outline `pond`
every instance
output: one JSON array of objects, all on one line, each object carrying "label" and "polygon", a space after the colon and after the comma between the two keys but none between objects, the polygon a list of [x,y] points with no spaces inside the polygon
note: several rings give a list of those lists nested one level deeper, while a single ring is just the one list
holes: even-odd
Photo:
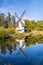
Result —
[{"label": "pond", "polygon": [[[24,41],[24,39],[21,40],[16,40],[17,42],[13,42],[13,44],[11,43],[11,40],[9,42],[7,42],[5,40],[0,42],[0,65],[43,65],[43,43],[37,43],[36,41],[35,44],[31,44],[27,46],[25,41]],[[25,46],[22,48],[22,46],[20,47],[20,43],[25,43]],[[15,43],[18,43],[19,42],[19,44],[16,45]],[[9,44],[8,43],[9,43]],[[21,49],[22,48],[22,49]]]}]

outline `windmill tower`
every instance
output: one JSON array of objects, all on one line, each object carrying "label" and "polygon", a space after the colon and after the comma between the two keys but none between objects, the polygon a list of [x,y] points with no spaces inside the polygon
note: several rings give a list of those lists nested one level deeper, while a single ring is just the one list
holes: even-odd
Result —
[{"label": "windmill tower", "polygon": [[18,21],[16,23],[16,32],[22,33],[23,31],[24,33],[25,24],[23,20],[22,19],[22,18],[25,13],[25,9],[20,17],[16,14],[18,13],[15,13],[15,15],[18,19]]}]

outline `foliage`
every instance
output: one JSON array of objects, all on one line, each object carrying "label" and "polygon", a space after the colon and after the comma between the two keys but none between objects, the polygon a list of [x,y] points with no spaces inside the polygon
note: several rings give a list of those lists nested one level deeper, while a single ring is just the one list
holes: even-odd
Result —
[{"label": "foliage", "polygon": [[30,36],[28,37],[28,41],[26,42],[26,46],[33,44],[37,43],[35,42],[42,43],[43,43],[43,36],[41,35],[37,35],[39,36]]},{"label": "foliage", "polygon": [[21,39],[25,37],[25,33],[16,33],[12,36],[16,39],[18,39],[16,38]]},{"label": "foliage", "polygon": [[0,13],[0,26],[4,26],[3,25],[5,18],[5,14],[4,13]]},{"label": "foliage", "polygon": [[2,39],[6,36],[8,36],[13,33],[15,33],[15,29],[7,28],[7,29],[3,27],[0,27],[0,39]]},{"label": "foliage", "polygon": [[24,20],[25,24],[26,26],[27,24],[28,30],[29,32],[35,29],[36,25],[36,22],[33,20]]},{"label": "foliage", "polygon": [[25,21],[25,25],[27,25],[28,29],[29,32],[33,30],[36,30],[43,31],[43,20],[35,22],[37,21],[33,20],[26,20],[25,18],[24,23]]},{"label": "foliage", "polygon": [[37,26],[37,30],[39,30],[43,31],[43,21],[38,21],[37,24],[38,28]]}]

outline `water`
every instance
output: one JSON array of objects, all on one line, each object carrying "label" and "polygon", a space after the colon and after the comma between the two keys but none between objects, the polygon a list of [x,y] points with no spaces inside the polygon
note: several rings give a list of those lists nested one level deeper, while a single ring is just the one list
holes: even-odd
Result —
[{"label": "water", "polygon": [[[18,50],[14,50],[14,48],[13,49],[10,47],[10,50],[7,47],[6,50],[5,49],[1,51],[1,49],[0,49],[0,65],[43,65],[43,44],[41,43],[40,44],[37,43],[35,45],[31,45],[27,47],[23,51],[19,51],[19,49]],[[19,54],[16,56],[16,54],[19,51]],[[12,52],[10,53],[10,51]],[[24,55],[24,54],[26,54]],[[25,55],[27,55],[25,56]],[[11,49],[12,49],[12,50]],[[3,53],[4,52],[4,53]],[[26,57],[27,56],[27,57]]]}]

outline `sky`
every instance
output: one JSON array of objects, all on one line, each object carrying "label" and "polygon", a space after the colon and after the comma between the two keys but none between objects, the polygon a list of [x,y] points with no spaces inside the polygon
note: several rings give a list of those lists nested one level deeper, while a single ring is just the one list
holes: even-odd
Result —
[{"label": "sky", "polygon": [[23,19],[24,18],[32,20],[43,20],[43,0],[0,0],[0,13],[4,13],[7,14],[9,12],[13,15],[15,12],[20,16],[24,10],[26,10],[26,14],[25,12]]}]

